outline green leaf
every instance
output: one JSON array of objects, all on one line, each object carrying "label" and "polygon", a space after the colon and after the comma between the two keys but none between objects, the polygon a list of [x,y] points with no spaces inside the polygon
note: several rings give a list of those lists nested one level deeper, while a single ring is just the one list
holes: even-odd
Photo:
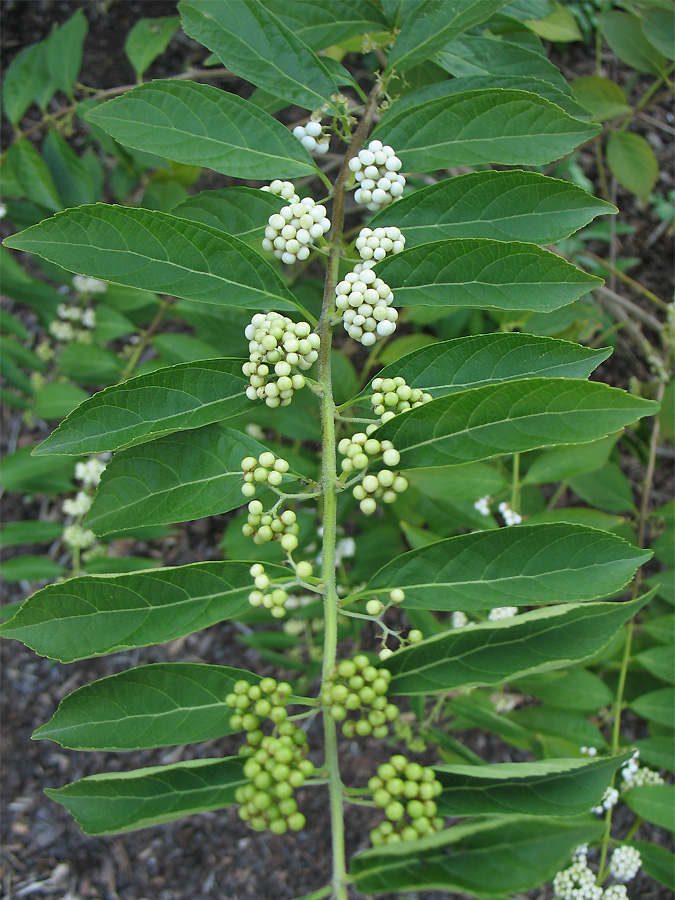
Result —
[{"label": "green leaf", "polygon": [[46,67],[46,48],[43,42],[25,47],[19,51],[8,67],[4,75],[2,90],[2,97],[4,112],[11,123],[16,126],[33,101],[37,90],[40,70],[42,66]]},{"label": "green leaf", "polygon": [[107,575],[127,573],[158,567],[159,561],[153,558],[134,556],[107,556],[90,559],[82,569],[83,574],[102,575]]},{"label": "green leaf", "polygon": [[87,119],[111,135],[122,144],[183,163],[200,165],[234,177],[257,179],[288,178],[316,174],[317,170],[308,152],[287,128],[243,98],[208,85],[185,81],[158,80],[137,87],[122,96],[100,105],[87,114]]},{"label": "green leaf", "polygon": [[71,271],[120,284],[213,304],[246,308],[287,310],[296,308],[293,297],[273,268],[246,244],[214,229],[162,212],[96,204],[64,212],[6,240],[6,246],[34,253]]},{"label": "green leaf", "polygon": [[491,308],[514,310],[550,311],[573,302],[600,283],[601,279],[584,272],[557,255],[532,243],[508,242],[480,238],[472,239],[466,238],[436,241],[419,245],[383,260],[376,268],[377,273],[394,290],[394,306],[422,305],[427,306]]},{"label": "green leaf", "polygon": [[493,467],[484,463],[470,463],[465,465],[435,468],[425,468],[414,470],[409,477],[410,484],[424,494],[432,498],[451,498],[455,501],[474,501],[483,494],[497,494],[507,489],[508,484],[503,474]]},{"label": "green leaf", "polygon": [[387,30],[387,23],[378,5],[367,0],[277,0],[276,4],[268,4],[273,11],[293,32],[297,37],[314,50],[322,50],[331,45],[340,44],[352,36]]},{"label": "green leaf", "polygon": [[49,421],[59,421],[69,414],[79,404],[88,399],[88,393],[77,386],[58,382],[52,382],[46,384],[36,392],[33,408],[33,412],[36,417]]},{"label": "green leaf", "polygon": [[610,706],[614,699],[614,695],[606,683],[593,673],[583,668],[578,668],[568,671],[542,674],[510,684],[513,689],[537,697],[547,705],[555,708],[593,713],[606,706]]},{"label": "green leaf", "polygon": [[399,199],[394,206],[383,209],[369,222],[370,227],[396,225],[405,235],[408,248],[429,242],[455,238],[483,238],[505,241],[520,241],[541,244],[554,243],[573,233],[599,215],[614,213],[617,209],[604,201],[594,198],[585,191],[568,181],[561,181],[533,172],[488,170],[446,179]]},{"label": "green leaf", "polygon": [[82,9],[78,9],[70,19],[62,25],[56,27],[49,37],[47,43],[47,62],[49,74],[55,88],[59,89],[73,99],[73,87],[81,70],[83,51],[83,44],[88,31],[88,23]]},{"label": "green leaf", "polygon": [[[250,562],[201,562],[174,568],[162,568],[121,575],[76,577],[62,584],[50,585],[28,599],[11,621],[1,627],[2,636],[20,640],[40,655],[68,662],[173,640],[214,624],[238,616],[251,608],[247,598],[251,589]],[[265,564],[271,579],[287,578],[287,571],[276,565]]]},{"label": "green leaf", "polygon": [[568,863],[574,847],[599,837],[603,825],[588,818],[578,821],[506,816],[487,821],[464,823],[414,842],[405,842],[366,851],[355,856],[352,861],[351,872],[356,889],[361,893],[401,892],[430,889],[458,892],[480,898],[493,898],[529,888],[548,880]]},{"label": "green leaf", "polygon": [[46,789],[45,793],[68,810],[86,834],[96,835],[117,833],[156,825],[175,820],[191,814],[225,807],[235,802],[235,789],[249,782],[243,775],[244,760],[241,756],[221,759],[199,759],[168,766],[157,766],[126,773],[100,774],[84,778],[58,789]]},{"label": "green leaf", "polygon": [[617,441],[618,435],[610,435],[600,440],[581,445],[564,445],[548,450],[544,450],[529,467],[525,476],[522,480],[522,484],[543,484],[566,480],[580,474],[593,472],[605,465],[610,453]]},{"label": "green leaf", "polygon": [[[309,110],[319,107],[336,92],[336,83],[330,72],[312,50],[265,5],[257,0],[183,0],[179,5],[184,31],[215,52],[224,64],[236,74],[276,96]],[[283,177],[279,171],[275,177]]]},{"label": "green leaf", "polygon": [[612,131],[609,137],[606,150],[607,162],[610,170],[622,186],[636,194],[642,201],[646,202],[658,179],[658,163],[652,149],[645,139],[639,135],[629,132],[620,132]]},{"label": "green leaf", "polygon": [[675,855],[664,847],[645,841],[631,841],[631,845],[640,852],[643,870],[650,876],[675,892]]},{"label": "green leaf", "polygon": [[642,630],[651,637],[662,643],[671,644],[675,641],[675,614],[668,614],[658,616],[641,623]]},{"label": "green leaf", "polygon": [[61,210],[63,205],[49,170],[37,149],[26,138],[22,137],[10,145],[7,151],[7,157],[26,196],[35,203],[53,212]]},{"label": "green leaf", "polygon": [[33,581],[55,579],[64,574],[65,568],[58,563],[44,556],[36,555],[25,555],[12,558],[3,562],[0,567],[2,578],[7,582],[16,582],[24,580]]},{"label": "green leaf", "polygon": [[592,112],[595,121],[602,122],[630,112],[630,107],[624,90],[615,82],[610,79],[597,76],[584,76],[574,80],[572,87],[574,95],[578,101]]},{"label": "green leaf", "polygon": [[646,72],[656,75],[661,74],[666,67],[666,58],[649,43],[640,25],[640,21],[637,17],[624,12],[614,11],[597,16],[603,38],[621,61],[640,72]]},{"label": "green leaf", "polygon": [[655,647],[638,654],[634,657],[635,661],[650,673],[659,679],[671,684],[675,682],[675,646],[672,644]]},{"label": "green leaf", "polygon": [[615,432],[620,428],[655,410],[655,404],[598,383],[556,378],[545,379],[532,378],[474,388],[434,400],[397,416],[378,429],[375,435],[379,440],[391,440],[401,455],[401,468],[449,465],[487,459],[498,454],[529,450],[562,443],[585,443]]},{"label": "green leaf", "polygon": [[124,43],[124,51],[134,70],[138,81],[140,81],[144,73],[154,60],[166,50],[174,35],[180,26],[180,18],[176,16],[153,18],[144,18],[137,21],[128,33]]},{"label": "green leaf", "polygon": [[215,739],[234,732],[228,722],[232,711],[225,702],[225,697],[232,692],[236,681],[244,680],[256,685],[262,677],[244,670],[230,667],[187,663],[159,663],[135,668],[102,679],[80,688],[62,700],[52,719],[33,733],[33,739],[49,739],[71,749],[120,751],[177,745]]},{"label": "green leaf", "polygon": [[581,41],[583,38],[573,14],[560,3],[556,3],[554,11],[544,18],[527,20],[523,23],[532,31],[545,40],[561,42]]},{"label": "green leaf", "polygon": [[249,242],[262,240],[269,216],[278,212],[285,202],[279,197],[271,193],[252,188],[235,186],[215,191],[204,191],[183,201],[170,211],[174,215],[207,225]]},{"label": "green leaf", "polygon": [[633,495],[630,483],[617,464],[612,462],[607,462],[603,467],[588,474],[580,474],[570,478],[570,488],[583,500],[595,507],[613,512],[622,512],[634,509]]},{"label": "green leaf", "polygon": [[674,746],[672,735],[667,737],[655,737],[647,738],[634,742],[635,747],[640,751],[641,759],[649,765],[658,768],[664,768],[672,771],[675,770],[675,746]]},{"label": "green leaf", "polygon": [[385,594],[392,586],[405,590],[404,608],[422,608],[446,611],[480,609],[511,605],[518,606],[586,601],[609,596],[619,591],[629,582],[640,564],[650,557],[651,552],[637,549],[619,537],[593,529],[562,523],[557,525],[515,526],[453,537],[398,556],[374,574],[363,594]]},{"label": "green leaf", "polygon": [[58,461],[38,459],[31,456],[32,446],[26,446],[20,448],[13,453],[5,456],[0,467],[0,484],[8,491],[34,492],[38,493],[57,494],[67,493],[73,490],[74,467],[71,460]]},{"label": "green leaf", "polygon": [[82,159],[75,153],[65,139],[56,130],[52,129],[48,133],[42,149],[44,159],[50,171],[60,196],[67,207],[72,207],[95,202],[99,199],[99,192],[89,169]]},{"label": "green leaf", "polygon": [[646,719],[671,728],[675,727],[675,688],[663,688],[648,692],[638,697],[630,703],[630,708],[638,715]]},{"label": "green leaf", "polygon": [[654,785],[640,785],[632,788],[624,793],[623,797],[627,805],[638,815],[650,822],[670,831],[675,831],[675,784],[656,784]]},{"label": "green leaf", "polygon": [[513,618],[484,622],[469,628],[452,630],[397,651],[385,661],[392,675],[390,693],[396,695],[432,693],[475,685],[493,686],[529,673],[566,668],[572,663],[590,658],[607,644],[619,627],[631,618],[649,600],[650,594],[631,602],[591,602],[580,605],[569,604],[538,609]]},{"label": "green leaf", "polygon": [[468,765],[434,766],[437,779],[443,784],[443,790],[437,799],[438,813],[443,816],[472,816],[494,814],[518,814],[548,816],[572,816],[587,813],[590,807],[599,801],[618,767],[629,758],[629,753],[624,755],[593,760],[579,759],[558,759],[524,763],[501,763],[482,766]]},{"label": "green leaf", "polygon": [[674,11],[670,3],[662,6],[654,4],[641,6],[640,11],[642,29],[649,43],[667,58],[671,60],[675,59],[675,43],[672,38],[675,31]]},{"label": "green leaf", "polygon": [[121,384],[112,386],[86,400],[40,445],[35,455],[73,455],[123,449],[178,431],[199,428],[238,414],[251,405],[243,393],[248,380],[241,373],[242,360],[215,359],[188,363],[134,377]]},{"label": "green leaf", "polygon": [[70,380],[80,383],[99,386],[118,381],[121,376],[125,363],[118,355],[104,348],[74,342],[64,347],[58,357],[57,363],[60,373]]},{"label": "green leaf", "polygon": [[519,708],[508,714],[510,720],[533,733],[537,739],[551,738],[567,742],[567,746],[577,747],[585,745],[600,748],[604,746],[604,738],[599,728],[584,715],[576,711],[560,708],[551,708],[547,706],[528,706]]},{"label": "green leaf", "polygon": [[422,0],[407,18],[388,58],[385,72],[389,74],[392,70],[403,71],[426,60],[464,31],[484,22],[505,5],[506,0]]},{"label": "green leaf", "polygon": [[31,519],[13,522],[6,522],[0,530],[0,550],[23,544],[42,543],[50,542],[59,537],[64,529],[62,523],[43,520]]},{"label": "green leaf", "polygon": [[531,93],[511,90],[486,90],[461,93],[420,104],[416,107],[397,113],[396,108],[375,129],[374,136],[400,150],[400,157],[405,171],[429,172],[460,165],[475,165],[487,163],[541,165],[562,157],[598,133],[599,127],[571,118],[559,107]]},{"label": "green leaf", "polygon": [[241,461],[245,456],[258,455],[267,448],[245,434],[218,426],[207,426],[201,429],[175,434],[119,452],[108,465],[85,524],[99,534],[125,531],[138,526],[171,524],[223,513],[243,505],[246,501],[241,492],[242,473]]}]

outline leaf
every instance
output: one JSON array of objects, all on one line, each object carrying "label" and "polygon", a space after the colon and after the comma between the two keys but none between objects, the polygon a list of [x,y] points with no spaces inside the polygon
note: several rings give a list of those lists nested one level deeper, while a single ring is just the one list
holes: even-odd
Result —
[{"label": "leaf", "polygon": [[43,520],[31,519],[11,522],[6,522],[0,530],[0,550],[23,544],[43,543],[50,542],[59,537],[64,529],[62,523]]},{"label": "leaf", "polygon": [[2,90],[2,98],[4,111],[11,124],[16,126],[33,101],[37,88],[37,81],[42,62],[46,68],[46,48],[42,42],[25,47],[19,51],[8,67],[4,75]]},{"label": "leaf", "polygon": [[476,685],[493,686],[529,673],[566,668],[572,663],[590,658],[606,645],[618,628],[632,617],[647,602],[649,594],[630,602],[591,602],[580,605],[571,604],[541,608],[512,618],[480,623],[472,627],[452,630],[397,651],[385,661],[392,675],[389,693],[396,695],[432,693]]},{"label": "leaf", "polygon": [[251,405],[243,393],[247,382],[241,372],[242,360],[214,359],[182,364],[135,377],[121,384],[114,385],[86,400],[38,447],[36,455],[73,455],[123,449],[178,431],[199,428],[238,414]]},{"label": "leaf", "polygon": [[650,822],[670,831],[675,831],[675,784],[652,784],[636,786],[625,792],[623,796],[627,805],[638,815]]},{"label": "leaf", "polygon": [[436,468],[425,468],[414,470],[409,477],[410,484],[424,494],[432,498],[451,498],[455,501],[473,501],[478,497],[485,494],[495,495],[507,489],[508,484],[503,474],[493,467],[484,463],[470,463],[465,465]]},{"label": "leaf", "polygon": [[377,265],[376,272],[394,290],[394,306],[424,305],[429,306],[490,308],[514,310],[550,311],[573,302],[601,282],[597,277],[587,274],[559,256],[532,243],[507,242],[478,238],[472,238],[436,241],[417,246],[383,260]]},{"label": "leaf", "polygon": [[[290,103],[312,110],[329,101],[336,88],[335,80],[316,54],[265,5],[257,0],[181,0],[179,7],[185,32],[216,53],[223,63],[237,75]],[[275,177],[282,177],[280,171]]]},{"label": "leaf", "polygon": [[397,114],[396,108],[376,127],[373,136],[399,149],[404,171],[430,172],[459,165],[475,165],[487,163],[541,165],[562,157],[598,133],[599,127],[571,118],[557,106],[533,94],[521,91],[495,89],[461,93],[426,102]]},{"label": "leaf", "polygon": [[50,171],[59,194],[66,206],[71,207],[96,202],[99,198],[99,193],[93,181],[91,173],[81,158],[77,156],[65,139],[55,129],[50,129],[44,142],[42,150],[44,159]]},{"label": "leaf", "polygon": [[428,59],[435,53],[463,32],[487,20],[505,4],[507,0],[422,0],[407,18],[388,58],[385,74],[389,74],[392,70],[403,71]]},{"label": "leaf", "polygon": [[83,46],[88,30],[88,23],[82,9],[78,9],[64,24],[56,27],[47,40],[47,62],[49,74],[54,86],[62,91],[74,100],[73,87],[81,70],[83,51]]},{"label": "leaf", "polygon": [[641,623],[642,630],[651,637],[660,642],[667,644],[672,644],[675,640],[675,614],[667,614],[658,616]]},{"label": "leaf", "polygon": [[575,846],[599,837],[603,823],[590,821],[590,817],[579,821],[506,816],[487,821],[464,823],[414,842],[403,842],[366,851],[355,856],[352,861],[351,872],[356,889],[362,894],[379,893],[386,891],[404,892],[425,889],[458,892],[480,898],[501,896],[541,884],[566,865]]},{"label": "leaf", "polygon": [[57,382],[52,382],[46,384],[36,392],[32,411],[36,417],[49,421],[59,421],[72,412],[74,408],[89,397],[88,393],[75,385]]},{"label": "leaf", "polygon": [[672,735],[667,737],[655,737],[647,738],[634,742],[634,746],[639,750],[642,761],[653,767],[669,769],[671,771],[675,769],[675,746],[674,746]]},{"label": "leaf", "polygon": [[637,715],[672,729],[675,724],[675,688],[663,688],[648,692],[638,697],[630,703],[630,707]]},{"label": "leaf", "polygon": [[404,608],[421,608],[450,611],[498,607],[586,601],[609,596],[621,590],[632,578],[639,565],[649,558],[651,552],[639,550],[617,536],[593,529],[563,523],[558,525],[517,526],[453,537],[398,556],[374,574],[362,594],[386,593],[393,586],[405,591]]},{"label": "leaf", "polygon": [[573,14],[560,3],[556,3],[554,11],[544,18],[527,20],[523,23],[532,31],[545,40],[560,42],[582,41],[583,37]]},{"label": "leaf", "polygon": [[54,212],[62,209],[62,203],[49,170],[37,149],[25,138],[23,137],[9,145],[7,152],[7,157],[21,186],[30,200],[50,211]]},{"label": "leaf", "polygon": [[33,739],[48,739],[70,749],[119,751],[178,745],[215,739],[233,733],[228,721],[233,710],[225,703],[225,697],[232,692],[236,681],[244,680],[251,684],[257,684],[262,676],[232,667],[186,663],[160,663],[137,667],[96,681],[75,691],[62,700],[52,718],[33,733]]},{"label": "leaf", "polygon": [[351,37],[369,32],[379,32],[387,29],[386,21],[377,5],[369,0],[283,0],[271,5],[275,14],[290,28],[297,37],[314,50],[322,50],[332,45],[339,44]]},{"label": "leaf", "polygon": [[144,73],[154,60],[166,50],[174,35],[180,26],[180,18],[175,16],[144,18],[137,21],[127,34],[124,44],[125,53],[135,71],[137,81],[140,81]]},{"label": "leaf", "polygon": [[391,440],[401,455],[401,468],[449,465],[487,459],[498,454],[529,450],[565,442],[585,443],[612,433],[640,417],[654,412],[655,404],[598,383],[556,378],[544,379],[532,378],[474,388],[437,399],[401,414],[380,427],[374,435],[380,440]]},{"label": "leaf", "polygon": [[582,668],[577,668],[565,672],[545,673],[510,684],[513,689],[537,697],[552,708],[593,713],[606,706],[611,706],[615,696],[605,682],[592,672]]},{"label": "leaf", "polygon": [[668,59],[675,60],[675,45],[673,41],[673,35],[675,31],[675,23],[672,6],[668,4],[664,6],[647,5],[640,8],[641,22],[642,29],[649,43]]},{"label": "leaf", "polygon": [[630,107],[624,90],[615,82],[610,79],[597,76],[584,76],[574,80],[572,87],[574,95],[578,101],[592,112],[595,121],[602,122],[630,112]]},{"label": "leaf", "polygon": [[127,530],[142,525],[171,524],[223,513],[243,505],[246,501],[241,492],[242,476],[241,461],[245,456],[261,454],[266,448],[245,434],[216,426],[209,427],[168,436],[119,452],[107,466],[90,511],[84,522],[98,534]]},{"label": "leaf", "polygon": [[470,765],[434,766],[436,776],[443,786],[443,790],[437,799],[438,813],[443,816],[464,816],[516,814],[550,816],[572,816],[585,814],[593,804],[600,800],[616,769],[630,757],[625,755],[592,760],[578,759],[559,759],[522,763],[501,763],[482,766]]},{"label": "leaf", "polygon": [[559,707],[554,709],[547,706],[528,706],[523,708],[519,708],[508,714],[510,720],[533,733],[537,739],[551,738],[565,741],[570,747],[589,746],[603,749],[604,739],[602,733],[597,726],[581,713]]},{"label": "leaf", "polygon": [[608,437],[587,444],[577,445],[564,445],[548,450],[544,450],[529,467],[525,476],[522,480],[522,484],[543,484],[566,480],[578,474],[591,473],[602,467],[606,463],[610,453],[616,443],[618,435],[609,435]]},{"label": "leaf", "polygon": [[24,446],[3,458],[0,470],[0,482],[5,490],[13,492],[17,491],[34,493],[60,494],[69,492],[73,490],[73,465],[71,460],[55,461],[38,459],[31,456],[32,446]]},{"label": "leaf", "polygon": [[285,202],[279,197],[271,193],[252,188],[236,186],[215,191],[204,191],[183,201],[170,211],[174,215],[207,225],[249,242],[262,240],[269,216],[278,212]]},{"label": "leaf", "polygon": [[625,12],[613,11],[597,16],[602,36],[611,49],[619,58],[623,62],[640,72],[647,72],[657,76],[666,69],[666,58],[649,43],[640,25],[640,20],[636,17]]},{"label": "leaf", "polygon": [[650,673],[661,680],[671,684],[675,683],[675,647],[672,643],[668,645],[655,647],[638,654],[634,657],[635,661]]},{"label": "leaf", "polygon": [[258,309],[288,310],[295,308],[293,297],[273,268],[245,243],[213,229],[162,212],[96,204],[64,212],[5,240],[7,246],[34,253],[71,271],[120,284],[213,304]]},{"label": "leaf", "polygon": [[570,182],[553,179],[534,172],[489,170],[449,178],[400,198],[393,207],[385,207],[368,224],[372,228],[390,225],[398,226],[404,234],[408,249],[429,242],[458,238],[482,238],[505,241],[520,241],[541,244],[554,243],[578,230],[598,215],[614,213],[616,209],[612,205],[597,199]]},{"label": "leaf", "polygon": [[572,490],[583,500],[596,507],[613,512],[622,512],[634,509],[633,495],[630,483],[617,464],[612,462],[607,462],[603,467],[588,474],[580,474],[570,478],[569,484]]},{"label": "leaf", "polygon": [[60,353],[57,362],[60,373],[70,380],[80,383],[95,385],[103,385],[118,381],[124,368],[124,361],[115,353],[104,348],[74,342],[64,347]]},{"label": "leaf", "polygon": [[129,573],[145,569],[154,568],[159,565],[159,561],[153,558],[134,556],[107,556],[90,559],[82,569],[84,574],[109,575],[116,574]]},{"label": "leaf", "polygon": [[652,149],[645,139],[639,135],[629,132],[618,132],[612,131],[607,142],[606,154],[608,166],[621,185],[636,194],[642,201],[646,202],[658,179],[658,163]]},{"label": "leaf", "polygon": [[631,844],[640,854],[644,871],[655,880],[668,887],[671,891],[675,891],[675,855],[664,847],[645,841],[631,841]]},{"label": "leaf", "polygon": [[41,555],[22,555],[2,562],[0,569],[2,577],[6,582],[31,581],[37,581],[55,579],[65,573],[65,568],[55,561]]},{"label": "leaf", "polygon": [[[68,662],[173,640],[214,624],[238,616],[251,608],[247,598],[251,589],[250,562],[228,562],[197,563],[173,568],[162,568],[121,575],[75,577],[66,582],[48,586],[26,600],[19,612],[0,629],[3,636],[20,640],[40,655]],[[287,578],[287,570],[271,564],[265,564],[270,578]]]},{"label": "leaf", "polygon": [[185,81],[158,80],[140,86],[91,110],[87,115],[87,120],[102,128],[122,144],[180,162],[207,167],[215,171],[235,177],[257,179],[288,178],[316,174],[317,170],[307,150],[287,128],[243,98],[208,85]]},{"label": "leaf", "polygon": [[221,759],[199,759],[168,766],[157,766],[124,773],[102,774],[86,777],[58,789],[46,789],[45,793],[68,810],[86,834],[96,835],[117,833],[156,825],[175,820],[191,814],[224,807],[235,802],[235,789],[249,782],[243,775],[244,760],[241,756]]}]

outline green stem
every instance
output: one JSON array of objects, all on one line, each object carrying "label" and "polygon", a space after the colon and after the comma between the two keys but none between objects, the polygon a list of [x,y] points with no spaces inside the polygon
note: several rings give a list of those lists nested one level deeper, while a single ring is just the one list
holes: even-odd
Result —
[{"label": "green stem", "polygon": [[548,504],[547,509],[549,510],[553,509],[556,505],[558,501],[564,493],[568,485],[568,481],[562,481],[552,496]]},{"label": "green stem", "polygon": [[520,455],[517,451],[513,456],[512,482],[511,499],[511,509],[515,512],[519,512],[520,500],[520,477],[519,473],[520,463]]},{"label": "green stem", "polygon": [[167,311],[174,301],[174,297],[165,297],[157,313],[152,321],[143,334],[131,357],[130,357],[126,367],[120,379],[120,382],[126,381],[132,374],[144,350],[159,326]]}]

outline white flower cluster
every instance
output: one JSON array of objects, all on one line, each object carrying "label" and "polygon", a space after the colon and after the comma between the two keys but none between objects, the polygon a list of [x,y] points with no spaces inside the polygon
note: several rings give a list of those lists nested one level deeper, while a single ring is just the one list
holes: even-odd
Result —
[{"label": "white flower cluster", "polygon": [[85,328],[94,328],[96,324],[96,320],[95,311],[90,308],[82,310],[79,306],[62,303],[57,306],[57,313],[60,319],[76,322],[80,322]]},{"label": "white flower cluster", "polygon": [[472,625],[475,623],[470,623],[466,615],[463,611],[454,611],[451,616],[451,627],[454,629],[467,627],[468,625]]},{"label": "white flower cluster", "polygon": [[377,276],[369,263],[359,264],[336,287],[336,308],[343,312],[343,325],[350,337],[361,342],[365,346],[372,346],[378,338],[390,335],[395,331],[399,312],[391,306],[394,298],[393,293],[387,284]]},{"label": "white flower cluster", "polygon": [[514,606],[509,606],[505,607],[500,607],[491,609],[487,620],[495,621],[516,616],[518,612],[518,608]]},{"label": "white flower cluster", "polygon": [[365,261],[373,260],[377,262],[385,258],[388,253],[397,254],[405,249],[405,238],[399,228],[391,226],[389,227],[376,227],[374,230],[368,227],[362,228],[355,242],[355,247],[361,257]]},{"label": "white flower cluster", "polygon": [[641,786],[647,784],[663,784],[665,779],[657,772],[646,767],[639,767],[639,751],[636,750],[632,757],[621,770],[622,781],[621,792],[624,792],[634,787]]},{"label": "white flower cluster", "polygon": [[498,508],[507,526],[516,525],[522,523],[522,516],[517,512],[511,509],[507,502],[500,503]]},{"label": "white flower cluster", "polygon": [[285,590],[281,588],[269,589],[271,585],[270,578],[266,573],[262,564],[257,563],[250,567],[250,574],[254,577],[255,590],[249,593],[248,599],[251,606],[256,607],[265,606],[275,618],[283,618],[286,613],[285,606],[288,596]]},{"label": "white flower cluster", "polygon": [[597,748],[593,747],[581,746],[580,751],[583,755],[587,755],[594,758],[597,754]]},{"label": "white flower cluster", "polygon": [[402,163],[391,146],[383,146],[380,140],[372,140],[367,147],[359,151],[358,155],[349,161],[349,167],[360,187],[355,192],[355,201],[364,205],[369,209],[375,211],[387,206],[402,195],[405,184],[405,177],[399,173]]},{"label": "white flower cluster", "polygon": [[94,294],[105,293],[107,289],[107,283],[94,278],[92,278],[80,275],[75,275],[72,282],[76,291],[83,294]]},{"label": "white flower cluster", "polygon": [[604,891],[596,882],[596,877],[592,870],[588,867],[585,856],[581,856],[569,868],[557,873],[553,881],[553,887],[554,895],[562,900],[601,900]]},{"label": "white flower cluster", "polygon": [[288,552],[292,552],[298,547],[298,526],[296,520],[296,514],[291,510],[285,510],[279,515],[272,513],[264,513],[263,504],[258,500],[252,500],[248,505],[248,514],[247,521],[242,527],[242,533],[248,537],[252,537],[254,543],[260,545],[273,541],[278,541],[283,549]]},{"label": "white flower cluster", "polygon": [[602,896],[602,900],[628,900],[628,894],[625,885],[621,884],[615,884],[605,888]]},{"label": "white flower cluster", "polygon": [[106,464],[97,457],[92,457],[84,462],[77,462],[75,468],[75,479],[81,481],[84,487],[95,487],[99,484],[102,473],[106,469]]},{"label": "white flower cluster", "polygon": [[83,491],[79,491],[74,499],[65,499],[62,505],[62,510],[66,515],[79,516],[84,516],[90,509],[92,502],[91,497]]},{"label": "white flower cluster", "polygon": [[375,415],[379,416],[382,423],[387,422],[396,415],[409,409],[418,407],[432,400],[433,396],[417,388],[411,388],[400,375],[393,378],[373,378],[372,387],[374,392],[371,399],[371,407]]},{"label": "white flower cluster", "polygon": [[474,507],[481,515],[486,516],[490,515],[490,503],[492,502],[492,498],[488,495],[484,495],[486,496],[481,497],[474,503]]},{"label": "white flower cluster", "polygon": [[269,407],[285,406],[289,404],[295,391],[305,386],[305,377],[299,373],[292,374],[292,367],[308,370],[318,357],[319,335],[311,332],[311,326],[306,322],[293,323],[290,319],[275,312],[255,314],[245,331],[249,344],[249,361],[243,365],[242,371],[249,379],[249,386],[245,391],[250,400],[263,399]]},{"label": "white flower cluster", "polygon": [[640,868],[642,863],[639,851],[635,848],[629,845],[624,845],[616,848],[612,854],[609,866],[609,872],[618,882],[626,882],[634,878]]},{"label": "white flower cluster", "polygon": [[591,809],[591,812],[597,815],[601,815],[615,806],[619,798],[619,793],[614,787],[608,787],[604,793],[599,804]]},{"label": "white flower cluster", "polygon": [[309,152],[314,152],[318,154],[323,154],[328,151],[330,142],[330,135],[323,132],[322,126],[319,120],[313,118],[305,125],[298,125],[293,129],[293,133],[300,141]]},{"label": "white flower cluster", "polygon": [[89,331],[96,327],[96,315],[93,308],[82,309],[79,305],[62,303],[57,306],[58,318],[49,324],[49,333],[59,341],[66,343],[76,340],[85,343],[91,342]]},{"label": "white flower cluster", "polygon": [[310,197],[299,199],[291,182],[274,181],[269,187],[270,192],[284,196],[289,192],[288,184],[293,192],[289,204],[281,208],[280,213],[274,213],[269,217],[262,245],[264,250],[271,252],[284,263],[290,265],[299,260],[305,260],[309,257],[311,244],[330,230],[331,224],[326,215],[326,207],[317,203]]},{"label": "white flower cluster", "polygon": [[95,542],[96,538],[94,532],[89,529],[84,529],[81,525],[74,524],[65,527],[63,533],[63,541],[70,549],[85,549],[89,547]]},{"label": "white flower cluster", "polygon": [[285,459],[279,458],[269,451],[264,451],[258,458],[252,457],[247,457],[242,460],[241,466],[244,474],[243,478],[244,482],[241,489],[245,497],[253,497],[256,490],[256,485],[266,483],[273,487],[278,487],[283,482],[283,476],[290,468],[289,464]]}]

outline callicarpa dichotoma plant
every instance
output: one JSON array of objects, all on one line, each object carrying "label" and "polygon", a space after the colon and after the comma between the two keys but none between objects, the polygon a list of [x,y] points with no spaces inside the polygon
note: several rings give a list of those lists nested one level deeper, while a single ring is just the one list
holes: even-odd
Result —
[{"label": "callicarpa dichotoma plant", "polygon": [[[3,627],[1,633],[63,663],[171,641],[228,619],[269,631],[296,622],[320,641],[320,677],[293,683],[230,667],[182,661],[143,665],[78,688],[35,735],[80,750],[129,751],[243,735],[239,754],[85,778],[47,791],[94,836],[145,827],[232,804],[253,830],[291,834],[307,827],[301,801],[308,789],[325,792],[332,831],[332,878],[312,898],[430,889],[500,898],[552,880],[558,897],[603,896],[619,900],[636,869],[635,851],[613,847],[611,831],[590,809],[605,810],[615,774],[630,767],[633,750],[620,749],[618,723],[622,704],[597,675],[574,664],[598,659],[653,595],[622,592],[651,554],[581,515],[530,515],[522,502],[533,466],[582,466],[585,452],[608,455],[622,430],[658,409],[654,402],[587,379],[610,352],[526,331],[528,320],[572,305],[601,282],[541,245],[555,243],[615,207],[537,170],[592,139],[599,130],[545,55],[522,44],[522,21],[506,0],[397,2],[187,0],[179,4],[183,29],[255,89],[249,98],[189,80],[153,80],[89,109],[87,120],[123,146],[256,184],[203,192],[166,212],[98,203],[64,210],[5,241],[82,276],[201,303],[211,315],[239,313],[241,356],[192,361],[133,376],[83,401],[36,451],[38,455],[112,454],[82,525],[98,536],[243,510],[224,543],[227,559],[114,575],[80,575],[35,593]],[[588,722],[585,753],[560,712],[559,738],[548,742],[484,704],[471,705],[472,690],[514,684],[538,697],[567,669],[576,674],[575,691],[614,711],[615,733],[610,741]],[[483,725],[533,753],[536,761],[487,764],[439,725],[450,702],[458,728]],[[446,340],[406,340],[404,327],[469,310],[491,315],[494,331]],[[342,738],[383,742],[366,788],[343,782],[338,749]],[[345,829],[351,803],[373,807],[370,847],[346,860]],[[319,49],[339,44],[367,54],[350,70]],[[454,762],[422,766],[417,752],[437,745]],[[495,75],[477,66],[484,49],[471,41],[491,43]],[[301,109],[289,126],[273,116],[290,105]],[[593,849],[601,851],[597,876],[586,863]],[[391,752],[391,737],[402,739],[404,752]]]}]

